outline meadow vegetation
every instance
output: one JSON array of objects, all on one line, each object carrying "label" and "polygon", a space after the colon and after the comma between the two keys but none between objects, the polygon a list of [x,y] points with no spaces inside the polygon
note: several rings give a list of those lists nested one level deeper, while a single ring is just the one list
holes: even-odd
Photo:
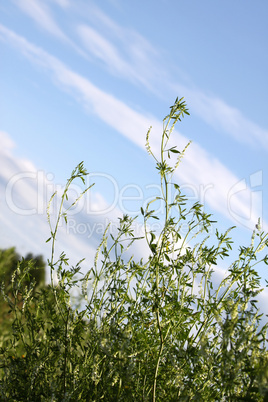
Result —
[{"label": "meadow vegetation", "polygon": [[[133,227],[134,219],[126,215],[119,218],[117,233],[109,234],[108,226],[87,273],[81,271],[81,261],[71,267],[65,252],[56,258],[55,243],[60,221],[68,219],[68,211],[74,204],[67,206],[69,189],[73,181],[80,180],[84,183],[87,173],[82,162],[76,167],[66,185],[54,224],[50,212],[51,202],[48,206],[48,220],[50,227],[51,258],[48,262],[50,273],[50,284],[36,286],[37,278],[32,275],[33,263],[22,260],[12,272],[10,283],[2,283],[2,306],[7,306],[6,317],[10,326],[8,331],[2,331],[0,335],[0,401],[206,401],[263,401],[268,399],[268,355],[266,347],[267,326],[258,307],[258,296],[262,290],[256,264],[268,264],[266,249],[268,245],[267,234],[258,226],[249,240],[249,245],[238,248],[236,257],[230,262],[227,274],[216,286],[214,269],[228,258],[233,246],[230,228],[224,233],[209,230],[216,223],[199,202],[190,205],[174,178],[174,172],[178,168],[186,148],[181,151],[169,145],[173,130],[182,117],[189,114],[183,99],[177,99],[163,122],[160,157],[156,157],[150,146],[150,129],[146,139],[146,149],[155,161],[162,192],[161,201],[165,208],[164,221],[156,214],[154,208],[160,196],[140,210],[144,221],[145,239],[148,249],[148,259],[136,260],[135,255],[127,257],[133,243],[141,241],[135,234]],[[162,225],[159,233],[152,232],[150,223],[156,220]],[[72,293],[74,288],[80,292],[74,303]],[[181,227],[187,223],[187,233],[182,233]],[[86,187],[81,196],[90,189]]]}]

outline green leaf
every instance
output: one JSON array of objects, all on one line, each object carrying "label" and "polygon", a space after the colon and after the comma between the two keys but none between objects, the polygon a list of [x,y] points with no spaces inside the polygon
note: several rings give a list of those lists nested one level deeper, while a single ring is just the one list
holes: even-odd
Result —
[{"label": "green leaf", "polygon": [[174,148],[172,148],[171,147],[170,152],[178,154],[181,153],[181,152]]}]

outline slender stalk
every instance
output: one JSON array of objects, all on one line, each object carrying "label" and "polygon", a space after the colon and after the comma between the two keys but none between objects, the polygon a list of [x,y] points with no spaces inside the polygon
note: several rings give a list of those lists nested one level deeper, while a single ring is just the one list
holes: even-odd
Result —
[{"label": "slender stalk", "polygon": [[155,402],[156,400],[156,394],[157,378],[160,364],[161,356],[163,351],[164,345],[164,341],[161,327],[159,311],[159,308],[157,308],[156,315],[157,322],[160,340],[160,348],[158,354],[157,363],[155,369],[153,387],[153,394],[152,401]]},{"label": "slender stalk", "polygon": [[66,378],[67,362],[68,344],[68,324],[71,307],[68,308],[68,310],[65,325],[65,332],[64,337],[65,341],[64,356],[63,377],[63,394],[65,398],[66,390]]}]

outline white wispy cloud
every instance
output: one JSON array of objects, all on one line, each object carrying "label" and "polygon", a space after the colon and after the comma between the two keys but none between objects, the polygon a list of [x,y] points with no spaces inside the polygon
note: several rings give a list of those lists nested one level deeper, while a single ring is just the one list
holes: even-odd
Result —
[{"label": "white wispy cloud", "polygon": [[[237,225],[241,225],[252,230],[258,222],[258,218],[262,219],[262,194],[254,189],[254,183],[251,189],[251,182],[254,174],[261,176],[261,172],[253,172],[252,176],[240,179],[218,160],[196,143],[192,143],[188,149],[182,162],[183,167],[176,172],[176,176],[179,182],[183,184],[190,189],[195,197],[203,203],[205,207],[208,206],[214,210],[220,212]],[[258,187],[262,184],[259,179]],[[263,225],[268,226],[263,221]]]},{"label": "white wispy cloud", "polygon": [[114,69],[118,70],[119,72],[123,72],[123,70],[126,65],[120,56],[117,49],[106,39],[95,30],[89,26],[83,25],[78,26],[78,32],[86,48],[95,56],[107,64]]},{"label": "white wispy cloud", "polygon": [[[113,73],[116,70],[124,77],[137,82],[141,82],[152,91],[155,86],[165,88],[165,91],[158,91],[158,96],[163,96],[163,93],[168,93],[167,88],[173,93],[183,93],[186,98],[193,113],[197,115],[208,124],[214,128],[232,137],[238,142],[247,144],[256,147],[261,147],[268,148],[268,131],[262,128],[245,116],[236,108],[227,104],[225,101],[212,94],[207,94],[199,89],[195,85],[187,86],[177,82],[172,75],[160,61],[164,57],[163,49],[156,50],[145,38],[133,30],[119,25],[96,6],[93,6],[90,13],[91,19],[91,23],[96,25],[96,31],[89,27],[83,26],[78,27],[78,31],[82,40],[89,50],[103,61]],[[96,52],[95,44],[98,48]],[[107,50],[107,59],[105,53]],[[101,30],[102,34],[98,34]]]},{"label": "white wispy cloud", "polygon": [[[99,27],[95,29],[89,25],[81,24],[76,28],[80,39],[84,47],[88,51],[90,55],[94,57],[101,62],[112,74],[123,77],[133,83],[142,84],[154,92],[156,91],[154,85],[156,79],[160,74],[159,69],[155,67],[159,64],[159,58],[157,53],[153,47],[141,36],[133,32],[126,29],[124,30],[118,26],[114,27],[115,24],[109,23],[108,28],[110,25],[114,28],[111,30],[106,28]],[[106,31],[106,35],[102,32]],[[117,33],[121,31],[119,36]]]},{"label": "white wispy cloud", "polygon": [[[161,62],[161,58],[164,59],[163,49],[156,50],[155,47],[142,36],[132,29],[123,27],[119,25],[96,6],[92,6],[90,14],[90,18],[91,24],[95,24],[96,31],[89,27],[83,26],[78,27],[78,31],[82,40],[89,50],[98,57],[108,66],[110,71],[120,73],[123,77],[136,82],[142,82],[149,89],[156,92],[155,87],[165,88],[165,91],[159,90],[157,94],[162,97],[164,93],[183,93],[186,98],[193,113],[197,115],[208,124],[214,128],[232,137],[238,142],[247,144],[251,146],[268,149],[268,131],[262,128],[245,116],[236,108],[228,104],[223,100],[213,94],[207,94],[192,84],[187,86],[175,81],[173,76]],[[97,33],[101,31],[101,35]],[[97,46],[97,50],[93,47]]]},{"label": "white wispy cloud", "polygon": [[[4,40],[15,46],[26,56],[33,62],[43,66],[43,68],[51,73],[54,79],[63,89],[67,91],[79,101],[88,112],[94,113],[100,118],[127,138],[143,149],[144,149],[144,134],[151,124],[154,128],[152,135],[152,147],[155,152],[158,148],[158,141],[162,128],[162,123],[151,117],[137,112],[115,97],[99,89],[87,79],[71,70],[66,65],[56,58],[40,48],[33,45],[13,32],[0,25],[0,37]],[[240,181],[231,171],[199,146],[195,143],[189,150],[183,169],[183,182],[193,185],[197,187],[201,184],[206,185],[212,185],[213,189],[209,190],[209,196],[206,203],[215,210],[220,212],[224,215],[233,220],[234,216],[230,215],[230,210],[228,210],[228,195],[231,188]],[[232,200],[232,210],[237,211],[246,212],[246,200],[250,193],[244,193],[242,194],[238,192]],[[174,138],[174,143],[184,145],[187,143],[187,139],[178,132]],[[250,211],[250,218],[247,223],[251,227],[255,224],[258,215],[258,211]]]},{"label": "white wispy cloud", "polygon": [[7,153],[9,154],[11,150],[15,147],[15,143],[14,142],[6,132],[2,131],[0,131],[0,140],[2,152]]},{"label": "white wispy cloud", "polygon": [[148,40],[131,28],[121,26],[108,16],[95,4],[78,4],[71,3],[67,0],[53,0],[70,13],[78,16],[85,15],[92,25],[76,23],[78,35],[85,50],[84,51],[64,33],[56,22],[48,5],[38,0],[13,0],[18,7],[49,33],[71,45],[82,57],[88,58],[87,53],[101,63],[109,72],[138,85],[142,85],[160,97],[169,96],[169,92],[183,93],[193,113],[197,115],[208,124],[239,142],[247,144],[256,148],[260,147],[268,149],[268,132],[245,116],[237,109],[213,94],[207,94],[193,85],[187,86],[177,82],[172,75],[161,62],[164,56],[163,49],[156,49]]},{"label": "white wispy cloud", "polygon": [[[26,0],[28,1],[20,0],[12,0],[16,5],[18,7],[35,22],[37,26],[42,28],[46,32],[60,40],[73,48],[78,54],[84,58],[88,58],[85,52],[84,52],[65,34],[56,21],[54,17],[50,7],[42,1],[38,0]],[[52,0],[65,9],[69,8],[70,4],[67,0]]]},{"label": "white wispy cloud", "polygon": [[61,7],[65,9],[70,7],[71,5],[70,1],[68,0],[50,0],[55,3]]},{"label": "white wispy cloud", "polygon": [[[238,142],[247,144],[256,148],[260,147],[268,150],[268,131],[262,128],[246,117],[236,108],[227,104],[225,101],[216,96],[206,94],[198,89],[194,89],[181,85],[176,84],[175,86],[176,90],[184,94],[188,101],[189,105],[192,111],[215,129],[223,132],[230,136]],[[174,83],[171,88],[174,90]]]},{"label": "white wispy cloud", "polygon": [[116,47],[101,35],[97,31],[90,27],[85,25],[80,25],[78,28],[78,32],[81,39],[83,43],[87,50],[97,58],[107,65],[111,70],[131,77],[134,72],[132,68],[123,60]]},{"label": "white wispy cloud", "polygon": [[[19,247],[21,253],[32,251],[40,254],[40,248],[38,248],[38,241],[43,236],[48,236],[48,231],[45,230],[44,221],[37,214],[36,218],[27,215],[27,211],[33,208],[33,203],[37,204],[37,195],[34,190],[33,185],[33,180],[28,180],[37,172],[32,163],[28,160],[18,158],[13,155],[12,150],[15,146],[15,144],[7,133],[0,132],[0,141],[1,145],[0,152],[0,159],[1,169],[0,173],[1,203],[0,217],[1,223],[1,247],[10,247],[15,245],[15,242]],[[9,193],[6,192],[7,187],[9,187]],[[32,233],[29,232],[29,226]],[[44,237],[43,244],[46,239]]]},{"label": "white wispy cloud", "polygon": [[164,78],[165,74],[162,64],[163,54],[144,37],[130,27],[125,27],[117,23],[106,14],[95,4],[85,5],[81,8],[74,5],[73,10],[79,16],[85,15],[89,22],[86,24],[77,24],[77,32],[83,45],[91,55],[102,61],[102,65],[115,75],[128,80],[133,83],[144,86],[152,92],[161,96],[161,92],[158,87],[159,80]]},{"label": "white wispy cloud", "polygon": [[52,34],[62,40],[69,40],[59,27],[55,21],[49,8],[45,3],[37,0],[26,0],[28,1],[20,0],[13,0],[14,3],[25,13],[36,22],[36,24]]},{"label": "white wispy cloud", "polygon": [[75,6],[74,9],[77,14],[86,16],[92,26],[106,37],[109,41],[116,41],[117,45],[123,45],[123,51],[127,53],[132,54],[139,60],[149,62],[152,57],[161,57],[162,55],[157,48],[150,43],[146,38],[130,27],[120,25],[114,21],[111,17],[106,14],[95,4],[85,5],[86,3],[81,7]]}]

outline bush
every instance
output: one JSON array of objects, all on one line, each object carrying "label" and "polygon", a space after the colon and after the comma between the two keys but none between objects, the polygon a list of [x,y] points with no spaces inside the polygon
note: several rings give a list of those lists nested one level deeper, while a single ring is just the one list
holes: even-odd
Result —
[{"label": "bush", "polygon": [[[177,99],[164,121],[159,161],[150,149],[149,130],[145,147],[155,160],[160,177],[162,193],[161,201],[165,206],[165,217],[160,234],[150,230],[150,222],[159,218],[153,209],[153,203],[159,201],[159,196],[140,211],[144,219],[145,237],[148,247],[147,261],[126,258],[126,251],[139,239],[135,237],[132,218],[126,215],[119,219],[117,235],[109,235],[107,229],[97,250],[94,263],[87,273],[82,275],[80,263],[70,268],[64,253],[54,262],[55,241],[60,219],[68,220],[68,209],[64,208],[70,184],[79,178],[85,183],[86,172],[82,162],[76,167],[66,185],[54,228],[51,223],[49,205],[48,216],[51,232],[52,255],[50,260],[51,284],[33,291],[33,284],[23,285],[27,270],[18,268],[12,278],[12,297],[3,291],[3,296],[13,314],[12,333],[1,338],[0,396],[2,401],[178,401],[262,401],[268,394],[268,357],[265,343],[267,325],[262,325],[256,297],[261,291],[260,278],[255,268],[257,263],[268,263],[268,257],[257,254],[268,245],[267,235],[259,228],[253,232],[250,245],[239,249],[237,258],[232,262],[225,278],[216,287],[213,268],[228,257],[232,248],[231,229],[222,234],[216,230],[214,235],[209,234],[214,222],[199,203],[189,206],[178,185],[171,181],[185,151],[179,152],[176,147],[169,148],[169,140],[176,124],[188,111],[183,99]],[[72,304],[72,289],[81,285],[81,306],[76,308]],[[187,222],[188,233],[183,236],[181,228]],[[53,279],[56,272],[57,284]]]}]

